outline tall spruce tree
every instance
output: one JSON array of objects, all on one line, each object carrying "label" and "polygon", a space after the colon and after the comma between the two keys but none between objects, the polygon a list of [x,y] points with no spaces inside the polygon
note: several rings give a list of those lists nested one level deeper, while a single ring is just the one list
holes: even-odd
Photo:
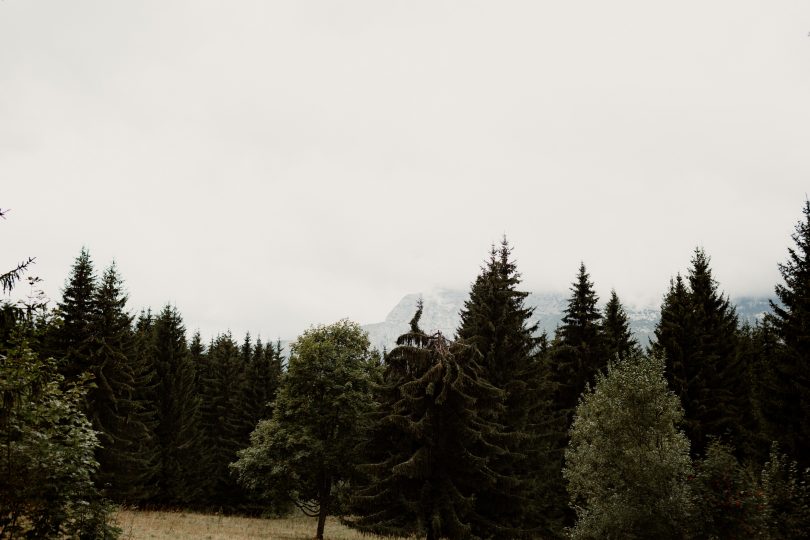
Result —
[{"label": "tall spruce tree", "polygon": [[584,264],[581,263],[577,277],[571,288],[572,294],[568,301],[560,327],[558,327],[551,351],[555,382],[557,383],[557,395],[556,404],[566,417],[566,427],[570,424],[580,396],[588,383],[593,383],[597,374],[606,368],[608,359],[601,328],[601,315],[597,308],[598,299]]},{"label": "tall spruce tree", "polygon": [[779,302],[771,302],[773,313],[769,320],[773,325],[782,344],[774,356],[772,366],[776,391],[767,404],[768,417],[777,432],[784,449],[804,466],[810,466],[810,200],[806,200],[803,209],[803,218],[797,223],[795,232],[792,236],[795,246],[788,248],[788,260],[778,267],[784,282],[777,285],[775,291]]},{"label": "tall spruce tree", "polygon": [[601,328],[605,347],[608,358],[622,361],[641,353],[638,343],[633,336],[629,326],[629,320],[616,292],[612,289],[610,298],[604,309]]},{"label": "tall spruce tree", "polygon": [[362,530],[391,534],[419,534],[430,540],[446,537],[461,539],[474,537],[476,531],[487,530],[491,535],[503,538],[513,534],[509,526],[493,522],[478,511],[475,502],[476,493],[491,490],[493,486],[515,486],[514,480],[498,473],[489,465],[495,457],[504,454],[510,437],[490,418],[503,398],[503,393],[484,379],[483,358],[477,348],[460,341],[451,342],[439,333],[427,336],[417,325],[423,309],[420,305],[411,325],[411,332],[398,337],[398,346],[386,356],[384,381],[380,389],[382,408],[365,447],[371,460],[364,468],[369,475],[367,482],[357,490],[354,501],[356,517],[349,522]]},{"label": "tall spruce tree", "polygon": [[228,465],[236,459],[236,452],[248,446],[250,430],[255,426],[250,425],[245,402],[246,374],[246,365],[243,363],[239,345],[234,341],[230,333],[217,335],[208,350],[204,371],[200,379],[202,404],[201,410],[208,464],[206,475],[208,490],[206,498],[209,505],[230,509],[235,509],[245,503],[245,494],[230,473]]},{"label": "tall spruce tree", "polygon": [[[566,499],[566,482],[562,475],[564,452],[569,440],[569,431],[580,396],[589,384],[593,384],[597,375],[607,367],[609,357],[602,334],[601,315],[597,307],[598,298],[585,266],[581,263],[576,279],[571,288],[571,293],[561,324],[557,329],[553,340],[549,347],[547,355],[555,399],[553,404],[558,423],[556,431],[551,430],[548,435],[556,467],[549,471],[548,490],[552,503],[556,502],[556,511],[563,515],[563,523],[571,525],[574,517],[572,512],[562,504]],[[561,535],[559,528],[555,534]]]},{"label": "tall spruce tree", "polygon": [[[549,493],[546,481],[550,474],[544,469],[560,465],[549,453],[548,432],[556,431],[550,402],[553,396],[544,371],[548,366],[540,356],[540,339],[536,337],[537,325],[531,322],[532,310],[524,305],[528,293],[519,291],[520,277],[514,261],[510,260],[511,249],[505,237],[499,248],[492,247],[488,261],[471,287],[470,295],[461,313],[461,323],[456,337],[477,348],[482,356],[483,377],[505,393],[504,407],[480,413],[503,425],[505,431],[513,435],[513,440],[504,453],[493,458],[491,467],[500,474],[514,479],[514,485],[504,492],[497,483],[490,490],[481,489],[476,495],[476,510],[490,522],[497,522],[517,530],[556,529],[554,506],[546,497]],[[475,532],[482,536],[492,532],[485,529]]]},{"label": "tall spruce tree", "polygon": [[272,413],[272,403],[279,385],[281,374],[280,355],[276,354],[276,349],[272,343],[265,345],[259,337],[254,347],[246,368],[247,374],[246,402],[248,423],[254,426],[262,419],[269,419]]},{"label": "tall spruce tree", "polygon": [[96,278],[89,252],[84,246],[75,260],[63,291],[62,300],[57,304],[59,317],[56,324],[53,328],[49,339],[48,354],[60,359],[60,370],[69,383],[78,380],[79,376],[89,369],[89,357],[92,346],[92,321],[94,314],[94,295],[96,287]]},{"label": "tall spruce tree", "polygon": [[95,384],[87,394],[88,414],[99,435],[101,445],[97,452],[100,465],[97,481],[115,501],[136,502],[146,499],[150,494],[147,487],[153,464],[151,454],[143,452],[142,441],[154,436],[150,428],[152,418],[147,405],[137,396],[137,388],[148,383],[149,374],[140,369],[137,362],[131,316],[126,311],[127,298],[114,262],[104,273],[93,297],[93,313],[90,326],[91,340],[88,362]]},{"label": "tall spruce tree", "polygon": [[158,405],[158,424],[156,431],[159,447],[158,502],[165,504],[188,504],[199,500],[201,475],[199,470],[201,435],[199,423],[199,410],[200,404],[195,385],[195,367],[190,360],[186,339],[186,331],[180,314],[174,306],[166,305],[153,324],[153,348],[157,380],[156,397]]},{"label": "tall spruce tree", "polygon": [[655,341],[652,345],[653,350],[664,355],[666,363],[666,375],[670,386],[680,398],[685,411],[685,430],[692,443],[692,451],[697,455],[702,455],[708,444],[710,436],[723,437],[738,448],[742,445],[745,434],[743,418],[749,394],[745,370],[739,354],[737,320],[736,314],[728,299],[720,293],[709,266],[709,258],[702,249],[697,248],[688,275],[688,288],[679,275],[672,284],[662,306],[661,318],[655,332]]},{"label": "tall spruce tree", "polygon": [[133,397],[142,407],[143,420],[151,436],[137,441],[138,453],[145,462],[151,464],[145,472],[143,480],[143,491],[147,501],[154,501],[159,494],[160,489],[159,482],[161,473],[160,442],[157,435],[157,430],[160,420],[159,384],[156,361],[156,345],[154,337],[154,329],[155,317],[151,314],[151,309],[141,311],[134,323],[133,330],[133,368],[137,383],[133,390]]}]

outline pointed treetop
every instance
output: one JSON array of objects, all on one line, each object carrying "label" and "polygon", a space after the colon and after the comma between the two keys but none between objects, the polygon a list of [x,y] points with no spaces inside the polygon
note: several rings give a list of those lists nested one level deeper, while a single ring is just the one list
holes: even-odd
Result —
[{"label": "pointed treetop", "polygon": [[607,351],[611,359],[616,358],[622,361],[639,352],[640,350],[637,342],[633,336],[629,326],[629,320],[614,288],[609,300],[605,307],[604,316],[602,326]]},{"label": "pointed treetop", "polygon": [[583,328],[593,326],[602,318],[596,307],[598,297],[595,292],[593,282],[590,281],[590,277],[583,262],[581,262],[576,280],[570,288],[572,295],[569,300],[563,319],[563,324],[562,329],[565,336],[565,329]]}]

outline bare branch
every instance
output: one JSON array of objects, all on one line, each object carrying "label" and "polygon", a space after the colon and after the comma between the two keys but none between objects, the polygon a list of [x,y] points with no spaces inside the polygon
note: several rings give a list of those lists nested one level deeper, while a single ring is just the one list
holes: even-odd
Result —
[{"label": "bare branch", "polygon": [[27,268],[27,267],[35,262],[35,258],[29,257],[27,260],[17,265],[17,267],[6,273],[0,275],[0,283],[3,293],[10,292],[13,288],[18,280],[21,279],[22,274]]}]

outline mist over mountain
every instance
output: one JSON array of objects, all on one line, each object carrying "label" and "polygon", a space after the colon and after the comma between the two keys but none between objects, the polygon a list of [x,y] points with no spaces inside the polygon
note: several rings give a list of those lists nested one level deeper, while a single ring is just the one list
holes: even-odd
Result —
[{"label": "mist over mountain", "polygon": [[[449,289],[437,289],[424,293],[414,293],[404,296],[393,308],[382,322],[364,325],[372,345],[380,349],[390,350],[394,347],[397,337],[407,331],[409,323],[416,310],[417,302],[421,296],[424,305],[420,325],[425,331],[439,331],[448,336],[453,336],[460,322],[460,312],[469,295],[468,291]],[[537,322],[539,332],[545,332],[552,337],[564,314],[568,299],[568,293],[530,293],[526,300],[526,306],[534,308],[532,322]],[[625,304],[625,309],[629,319],[631,329],[641,345],[646,346],[653,335],[660,313],[660,306],[636,306]],[[761,319],[770,309],[768,297],[743,296],[731,299],[737,311],[740,322],[748,321],[752,324]],[[600,309],[604,306],[604,302],[600,302]]]}]

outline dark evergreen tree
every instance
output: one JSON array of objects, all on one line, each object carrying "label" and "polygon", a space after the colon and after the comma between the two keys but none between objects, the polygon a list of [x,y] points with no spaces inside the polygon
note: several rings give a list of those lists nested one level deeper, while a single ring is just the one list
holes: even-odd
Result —
[{"label": "dark evergreen tree", "polygon": [[569,426],[580,396],[587,384],[594,382],[596,374],[606,368],[608,360],[601,329],[601,315],[596,306],[598,299],[583,262],[580,266],[576,281],[572,284],[571,295],[560,326],[557,330],[551,353],[555,381],[557,385],[557,394],[556,405],[565,416],[566,428]]},{"label": "dark evergreen tree", "polygon": [[[499,523],[517,530],[555,530],[560,513],[555,511],[560,506],[556,497],[547,497],[551,492],[547,487],[548,467],[559,467],[559,461],[550,456],[548,433],[558,431],[551,406],[552,392],[545,374],[546,364],[540,356],[540,339],[536,337],[537,325],[531,322],[532,309],[523,306],[528,293],[519,291],[520,277],[514,261],[510,260],[511,249],[505,237],[499,249],[492,247],[489,259],[471,288],[470,295],[461,313],[461,323],[456,337],[477,348],[482,356],[483,377],[505,393],[505,406],[480,413],[503,425],[505,431],[513,435],[515,441],[506,448],[507,452],[494,458],[490,466],[500,474],[514,479],[514,485],[505,491],[496,483],[491,490],[480,490],[476,495],[477,512],[487,519],[483,522]],[[473,531],[481,537],[494,533],[486,527]]]},{"label": "dark evergreen tree", "polygon": [[280,358],[276,353],[274,345],[270,343],[265,346],[259,337],[256,342],[247,366],[247,391],[246,400],[248,423],[254,426],[261,420],[270,418],[272,413],[272,405],[279,383],[281,375],[280,364]]},{"label": "dark evergreen tree", "polygon": [[82,248],[72,267],[70,275],[66,283],[62,299],[58,304],[58,319],[52,330],[47,353],[61,360],[60,370],[69,382],[78,380],[78,377],[89,369],[89,357],[92,346],[92,321],[94,314],[94,295],[96,287],[96,279],[90,254],[86,248]]},{"label": "dark evergreen tree", "polygon": [[190,360],[182,317],[175,307],[167,305],[154,322],[153,331],[155,362],[157,381],[156,395],[158,407],[158,424],[156,431],[159,447],[158,502],[165,504],[186,504],[198,501],[200,494],[200,472],[197,468],[201,457],[201,432],[199,422],[200,399],[196,392],[195,381],[195,367]]},{"label": "dark evergreen tree", "polygon": [[737,316],[728,299],[721,294],[710,270],[708,256],[700,249],[696,249],[689,272],[687,287],[679,275],[672,284],[662,306],[662,311],[652,349],[664,355],[666,363],[666,376],[671,387],[680,398],[685,411],[685,430],[692,443],[692,452],[697,455],[703,455],[711,436],[723,437],[739,449],[744,441],[744,416],[750,392],[746,382],[746,369],[739,354],[738,343]]},{"label": "dark evergreen tree", "polygon": [[427,335],[417,326],[422,310],[420,306],[411,324],[411,331],[397,339],[398,346],[386,356],[384,382],[380,390],[382,408],[365,448],[372,460],[365,468],[371,478],[357,490],[355,500],[356,516],[349,522],[362,530],[398,535],[416,533],[432,540],[445,537],[459,539],[472,538],[475,530],[488,529],[501,538],[511,536],[509,528],[490,521],[476,510],[475,494],[499,484],[505,487],[516,484],[512,479],[501,475],[490,467],[491,460],[506,452],[505,445],[511,437],[502,432],[501,426],[487,418],[503,398],[503,393],[484,379],[483,358],[477,348],[459,341],[450,342],[440,334]]},{"label": "dark evergreen tree", "polygon": [[152,453],[143,453],[142,441],[151,439],[154,435],[150,429],[153,417],[148,406],[137,395],[137,388],[148,383],[149,374],[140,369],[137,362],[131,316],[126,312],[127,298],[114,263],[105,272],[93,298],[93,312],[90,328],[92,346],[89,351],[88,367],[94,378],[95,385],[87,394],[88,415],[99,435],[101,447],[96,451],[100,465],[97,482],[114,501],[135,502],[146,499],[150,494],[146,487],[154,465]]},{"label": "dark evergreen tree", "polygon": [[240,348],[240,356],[243,366],[249,364],[252,357],[253,349],[253,344],[252,339],[249,332],[247,332]]},{"label": "dark evergreen tree", "polygon": [[641,353],[640,348],[630,329],[628,317],[615,291],[612,289],[610,298],[605,307],[602,322],[602,332],[605,348],[609,359],[615,359],[621,361]]},{"label": "dark evergreen tree", "polygon": [[198,394],[202,394],[202,380],[206,365],[206,349],[202,342],[201,336],[198,329],[193,335],[189,343],[189,357],[191,362],[195,368],[195,384]]},{"label": "dark evergreen tree", "polygon": [[204,374],[201,379],[202,393],[202,420],[208,464],[206,475],[208,490],[205,499],[209,505],[233,510],[245,503],[245,494],[230,473],[229,464],[236,460],[236,452],[248,446],[250,430],[256,425],[251,426],[247,417],[245,399],[246,371],[239,348],[230,333],[218,335],[209,347]]},{"label": "dark evergreen tree", "polygon": [[137,383],[133,390],[133,399],[142,405],[144,422],[151,436],[137,441],[138,453],[144,461],[151,464],[145,474],[143,481],[143,489],[148,501],[156,500],[160,490],[161,464],[160,440],[158,440],[157,431],[160,416],[159,383],[156,364],[157,360],[155,336],[154,337],[155,319],[150,309],[141,312],[135,322],[133,330],[133,369]]},{"label": "dark evergreen tree", "polygon": [[738,353],[742,365],[746,367],[745,384],[750,390],[746,396],[747,401],[742,408],[742,423],[746,430],[746,436],[739,450],[746,461],[760,464],[767,461],[772,443],[779,439],[778,429],[771,422],[771,401],[774,395],[779,395],[779,386],[775,379],[773,362],[780,347],[775,330],[767,318],[752,326],[746,322],[739,330]]},{"label": "dark evergreen tree", "polygon": [[689,353],[696,347],[693,329],[692,313],[688,291],[681,275],[679,273],[675,279],[670,281],[670,288],[663,300],[659,322],[655,330],[655,338],[651,345],[651,351],[665,358],[666,365],[665,374],[669,385],[680,399],[685,411],[685,417],[689,418],[693,410],[698,409],[700,396],[704,393],[698,387],[699,380],[694,379],[697,373],[696,364],[690,362]]},{"label": "dark evergreen tree", "polygon": [[[550,430],[548,434],[555,465],[549,472],[547,491],[552,502],[560,503],[567,500],[565,480],[562,475],[564,452],[569,440],[569,431],[580,396],[589,384],[593,384],[597,374],[605,370],[609,358],[602,334],[601,315],[597,307],[598,298],[584,264],[581,263],[576,279],[571,288],[571,294],[561,324],[558,328],[545,356],[549,366],[549,377],[553,383],[554,399],[553,405],[557,420],[556,430]],[[572,525],[574,516],[570,508],[557,506],[566,525]]]},{"label": "dark evergreen tree", "polygon": [[775,353],[772,366],[776,390],[767,404],[768,419],[775,428],[783,448],[804,467],[810,466],[810,200],[806,200],[803,209],[803,217],[798,223],[792,236],[795,246],[788,248],[788,260],[778,267],[784,282],[777,285],[775,289],[778,302],[771,302],[773,313],[770,318],[782,345]]}]

